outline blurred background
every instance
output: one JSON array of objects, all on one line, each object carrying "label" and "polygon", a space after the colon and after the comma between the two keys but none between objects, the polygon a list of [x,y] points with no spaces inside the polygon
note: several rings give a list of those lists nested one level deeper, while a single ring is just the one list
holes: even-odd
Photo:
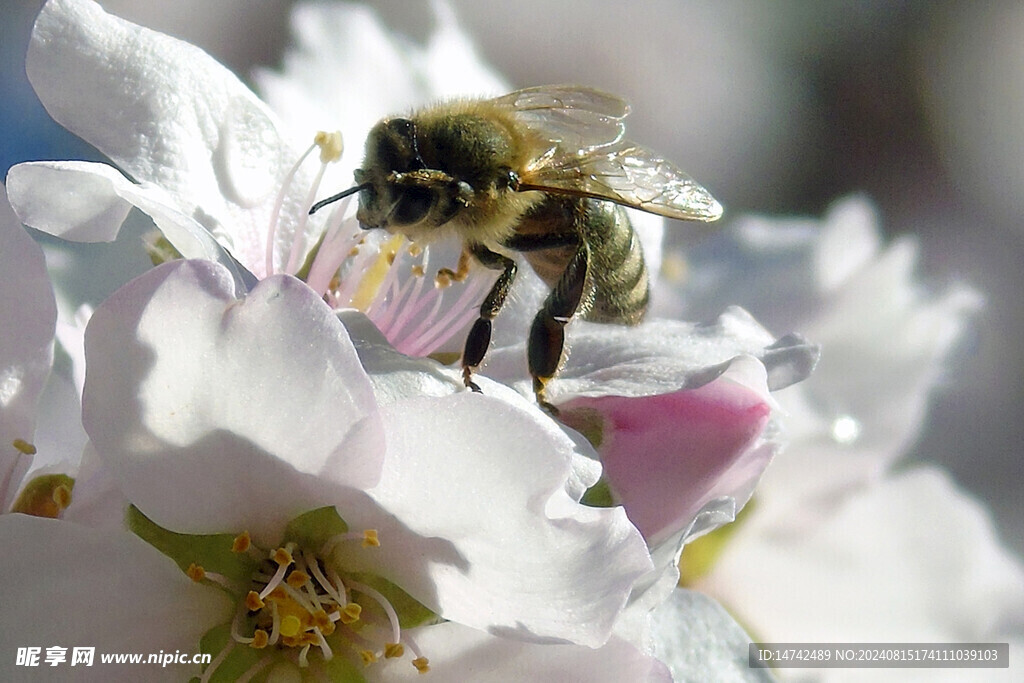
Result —
[{"label": "blurred background", "polygon": [[[732,217],[745,213],[819,216],[834,199],[861,192],[875,201],[888,235],[915,234],[921,245],[920,273],[925,283],[967,282],[985,295],[986,307],[952,359],[945,386],[935,395],[927,426],[912,451],[915,459],[943,464],[964,487],[992,505],[1002,538],[1024,553],[1024,506],[1021,446],[1024,441],[1024,364],[1021,360],[1024,317],[1020,269],[1024,261],[1024,3],[909,2],[652,1],[641,2],[522,0],[499,2],[451,0],[457,16],[484,58],[516,86],[575,81],[618,93],[633,102],[630,136],[672,158],[715,194]],[[108,11],[199,45],[246,80],[256,65],[275,67],[289,42],[288,1],[100,0]],[[0,0],[0,171],[27,159],[98,159],[97,153],[50,121],[24,76],[24,53],[40,0]],[[370,0],[387,25],[419,42],[430,32],[433,14],[427,2]]]}]

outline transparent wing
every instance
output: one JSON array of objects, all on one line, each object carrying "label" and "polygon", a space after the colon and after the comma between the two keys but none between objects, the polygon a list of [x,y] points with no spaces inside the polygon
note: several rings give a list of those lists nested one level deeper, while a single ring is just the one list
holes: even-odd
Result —
[{"label": "transparent wing", "polygon": [[624,131],[623,119],[629,112],[629,105],[622,99],[595,89],[572,85],[529,87],[492,100],[493,104],[509,109],[516,118],[539,138],[538,143],[548,142],[548,153],[561,152],[576,154],[592,147],[597,147],[615,143],[621,139]]},{"label": "transparent wing", "polygon": [[555,147],[534,161],[520,176],[520,191],[537,190],[603,199],[648,212],[676,219],[707,221],[717,220],[722,215],[722,207],[710,194],[676,166],[650,150],[625,139],[607,145],[582,149],[574,153]]}]

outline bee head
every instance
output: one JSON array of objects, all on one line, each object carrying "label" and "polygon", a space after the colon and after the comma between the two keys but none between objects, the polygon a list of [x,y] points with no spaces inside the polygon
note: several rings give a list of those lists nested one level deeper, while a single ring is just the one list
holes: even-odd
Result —
[{"label": "bee head", "polygon": [[355,179],[359,188],[359,206],[357,218],[364,229],[384,228],[392,232],[400,232],[414,238],[423,237],[432,230],[443,225],[471,201],[473,190],[469,185],[441,170],[429,168],[420,154],[416,123],[412,119],[390,118],[379,122],[371,131],[367,139],[363,168],[355,170]]},{"label": "bee head", "polygon": [[472,186],[442,170],[428,168],[420,153],[415,121],[404,118],[389,118],[377,123],[368,135],[363,166],[354,172],[356,186],[315,204],[310,214],[328,204],[355,193],[359,194],[358,222],[365,229],[386,229],[391,232],[402,233],[414,239],[428,238],[431,232],[450,221],[458,212],[470,204],[474,194]]}]

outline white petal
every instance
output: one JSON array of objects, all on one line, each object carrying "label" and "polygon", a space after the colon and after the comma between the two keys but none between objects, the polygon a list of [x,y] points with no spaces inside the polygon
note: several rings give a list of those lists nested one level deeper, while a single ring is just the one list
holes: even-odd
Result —
[{"label": "white petal", "polygon": [[6,200],[0,199],[0,511],[8,509],[15,496],[22,477],[31,459],[13,447],[12,443],[18,438],[30,443],[34,441],[37,405],[51,367],[53,355],[53,339],[57,314],[54,294],[48,278],[42,251],[19,223]]},{"label": "white petal", "polygon": [[23,222],[31,227],[66,240],[81,242],[109,242],[115,239],[131,208],[131,204],[124,200],[116,191],[117,184],[130,182],[113,168],[103,164],[83,162],[30,162],[13,166],[8,173],[9,194],[12,204]]},{"label": "white petal", "polygon": [[[461,373],[426,358],[412,358],[396,351],[367,317],[357,311],[347,310],[339,312],[338,316],[350,333],[361,363],[369,375],[379,405],[384,407],[405,399],[429,396],[442,397],[465,391]],[[568,436],[573,439],[579,454],[572,457],[571,472],[565,487],[567,494],[575,500],[579,500],[587,489],[595,484],[601,476],[601,469],[592,446],[580,435],[570,429]],[[507,387],[477,374],[476,379],[484,394],[524,410],[533,412],[546,422],[547,416],[538,414],[539,409],[532,396],[526,398]]]},{"label": "white petal", "polygon": [[435,28],[423,53],[411,55],[410,64],[422,70],[422,75],[427,79],[429,96],[433,99],[442,99],[458,97],[495,97],[506,93],[511,89],[507,81],[481,60],[471,40],[459,25],[451,5],[443,0],[433,0],[431,4],[436,24]]},{"label": "white petal", "polygon": [[397,352],[375,326],[372,321],[359,311],[350,309],[339,312],[338,316],[350,333],[361,363],[370,377],[378,403],[383,406],[408,398],[423,396],[446,396],[464,389],[464,384],[458,374],[445,368],[435,361],[422,358],[413,358]]},{"label": "white petal", "polygon": [[94,528],[115,531],[124,529],[125,516],[131,502],[126,497],[119,485],[118,474],[104,463],[91,442],[86,442],[76,474],[71,505],[65,510],[62,519],[85,525]]},{"label": "white petal", "polygon": [[[151,217],[158,228],[184,257],[215,261],[237,274],[237,267],[221,246],[202,225],[179,210],[173,198],[159,187],[136,185],[115,169],[105,164],[70,161],[32,162],[15,165],[9,172],[11,202],[23,222],[27,225],[63,239],[81,242],[111,242],[115,237],[133,205]],[[241,284],[242,276],[238,273],[234,278]]]},{"label": "white petal", "polygon": [[[792,393],[804,394],[807,416],[816,414],[823,420],[813,438],[827,442],[833,421],[849,418],[860,424],[858,439],[840,445],[870,453],[874,461],[862,470],[879,466],[877,461],[894,458],[913,437],[923,415],[928,393],[943,369],[940,361],[949,351],[980,304],[979,295],[960,283],[932,293],[916,282],[917,244],[906,237],[883,249],[874,208],[864,198],[854,197],[835,202],[822,221],[747,217],[692,252],[687,316],[702,318],[726,303],[745,305],[769,328],[779,331],[797,329],[827,350],[812,376]],[[803,400],[780,396],[784,403]]]},{"label": "white petal", "polygon": [[[152,183],[168,191],[183,212],[201,223],[258,276],[263,275],[263,251],[272,207],[281,178],[298,157],[280,138],[275,120],[263,104],[232,74],[198,48],[106,14],[95,3],[84,0],[52,0],[45,5],[35,25],[26,62],[27,73],[42,102],[54,119],[99,149],[136,181]],[[302,218],[299,204],[310,183],[299,181],[287,199],[282,214],[283,232],[290,232]]]},{"label": "white petal", "polygon": [[327,187],[336,184],[340,190],[352,183],[352,170],[359,164],[363,142],[372,125],[383,116],[403,111],[428,99],[417,75],[409,66],[404,48],[382,26],[373,10],[365,6],[342,4],[319,5],[299,4],[292,13],[291,22],[296,45],[284,58],[283,74],[262,70],[257,71],[256,77],[261,94],[286,123],[286,128],[295,139],[317,129],[342,130],[349,151],[327,178]]},{"label": "white petal", "polygon": [[[414,630],[411,635],[430,662],[429,676],[440,681],[472,681],[476,683],[507,683],[511,681],[544,681],[600,683],[671,683],[672,677],[662,663],[621,638],[614,637],[602,647],[595,649],[577,645],[528,643],[508,638],[500,638],[454,623],[445,623]],[[389,660],[367,671],[368,681],[422,681],[423,677],[405,659]]]},{"label": "white petal", "polygon": [[937,470],[921,467],[848,497],[837,510],[819,510],[820,520],[816,527],[793,535],[777,529],[771,535],[751,516],[727,545],[711,574],[697,587],[717,597],[765,642],[956,642],[989,640],[1024,615],[1024,568],[1001,547],[983,507],[954,488],[947,475]]},{"label": "white petal", "polygon": [[[603,325],[581,322],[571,324],[567,330],[568,359],[556,379],[549,386],[548,396],[555,404],[576,396],[639,396],[668,393],[705,384],[724,372],[730,360],[740,355],[754,355],[763,359],[769,372],[769,386],[773,388],[783,381],[807,374],[816,358],[816,348],[797,338],[782,340],[780,344],[742,309],[730,308],[712,325],[700,325],[664,320],[656,320],[634,327]],[[529,393],[525,363],[526,351],[524,342],[510,347],[495,349],[489,355],[486,374],[515,382],[522,391]]]},{"label": "white petal", "polygon": [[869,267],[872,259],[876,257],[881,247],[881,237],[877,228],[878,219],[875,207],[866,198],[855,196],[832,205],[825,219],[828,229],[822,232],[814,251],[814,273],[821,289],[826,292],[835,290],[862,268]]},{"label": "white petal", "polygon": [[[245,299],[236,300],[227,271],[206,261],[177,261],[152,270],[112,295],[94,314],[86,334],[87,376],[83,423],[99,452],[116,471],[129,498],[162,525],[184,532],[223,513],[222,521],[246,521],[248,510],[257,519],[288,521],[281,514],[296,514],[312,506],[300,493],[318,480],[362,487],[377,481],[383,445],[372,390],[344,329],[324,303],[302,283],[284,275],[263,280]],[[189,492],[184,497],[170,481]]]},{"label": "white petal", "polygon": [[80,396],[71,380],[55,371],[49,377],[39,403],[38,420],[34,443],[38,451],[26,476],[47,473],[62,473],[75,476],[87,438],[81,423],[81,411]]},{"label": "white petal", "polygon": [[714,681],[773,681],[769,669],[748,668],[748,647],[751,639],[727,612],[715,601],[697,592],[677,589],[665,603],[653,612],[653,633],[655,654],[670,667],[675,683]]},{"label": "white petal", "polygon": [[917,255],[917,244],[909,240],[896,241],[868,266],[846,280],[841,289],[831,296],[829,308],[804,325],[801,330],[829,349],[805,388],[823,407],[828,418],[840,413],[849,414],[863,425],[859,446],[894,455],[906,447],[924,417],[928,394],[944,367],[941,362],[961,333],[970,315],[980,307],[980,297],[966,286],[954,285],[938,296],[926,296],[912,278]]},{"label": "white petal", "polygon": [[[402,587],[431,606],[437,605],[443,617],[471,626],[533,638],[558,638],[592,646],[604,643],[635,579],[652,568],[643,540],[621,510],[582,507],[565,491],[573,472],[574,444],[539,411],[523,411],[489,396],[465,392],[443,398],[405,400],[383,409],[389,450],[380,484],[369,493],[425,542],[380,548],[386,566],[409,574],[395,579]],[[442,538],[452,542],[446,555],[432,561],[423,572],[424,559],[437,554]]]},{"label": "white petal", "polygon": [[[75,674],[67,680],[107,681],[124,678],[126,665],[100,664],[100,653],[198,652],[199,637],[211,627],[230,618],[231,608],[218,590],[192,583],[169,559],[129,533],[94,530],[73,523],[18,515],[1,515],[0,536],[5,551],[0,557],[0,575],[5,577],[3,618],[5,627],[0,630],[0,649],[9,654],[0,665],[3,680],[21,680],[29,672],[51,674],[45,663],[38,670],[14,667],[16,649],[29,646],[43,647],[41,660],[49,646],[67,647],[68,661],[52,673]],[[149,665],[145,675],[147,680],[176,681],[199,673],[198,666],[176,665],[165,668]],[[69,667],[73,646],[96,647],[93,667]]]},{"label": "white petal", "polygon": [[433,7],[438,24],[425,49],[415,46],[387,31],[373,10],[362,5],[305,3],[295,6],[290,20],[295,46],[285,55],[282,73],[258,69],[256,77],[260,92],[274,111],[283,118],[296,146],[314,130],[342,130],[349,152],[328,173],[326,187],[336,185],[340,189],[352,183],[352,170],[359,165],[363,143],[372,125],[385,116],[399,113],[447,97],[499,94],[508,90],[504,82],[481,61],[444,4]]}]

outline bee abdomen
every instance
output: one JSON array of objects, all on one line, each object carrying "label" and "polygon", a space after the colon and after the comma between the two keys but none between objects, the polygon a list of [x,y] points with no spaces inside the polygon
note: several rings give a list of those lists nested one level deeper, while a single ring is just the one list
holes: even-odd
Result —
[{"label": "bee abdomen", "polygon": [[631,325],[638,324],[643,319],[649,300],[649,280],[640,242],[624,209],[612,203],[598,200],[587,200],[585,224],[581,230],[590,250],[589,276],[591,280],[592,304],[583,316],[589,321]]}]

